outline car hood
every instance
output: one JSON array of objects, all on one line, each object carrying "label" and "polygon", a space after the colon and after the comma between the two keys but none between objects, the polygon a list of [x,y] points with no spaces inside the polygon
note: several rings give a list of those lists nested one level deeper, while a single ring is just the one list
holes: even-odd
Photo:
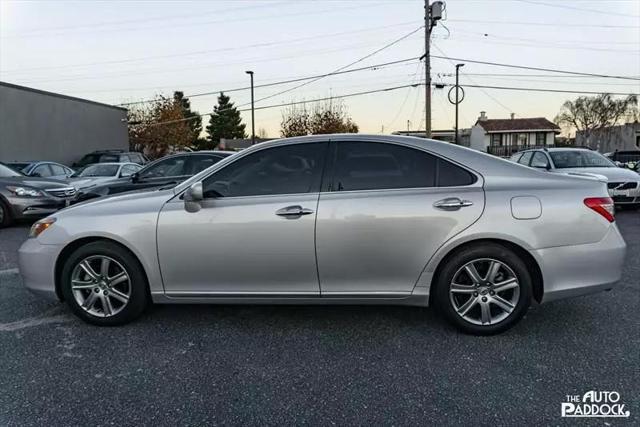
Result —
[{"label": "car hood", "polygon": [[556,171],[560,173],[571,174],[598,175],[606,178],[608,182],[638,181],[638,174],[630,170],[616,167],[594,167],[592,168],[575,168],[559,169]]},{"label": "car hood", "polygon": [[18,176],[16,177],[8,177],[0,178],[0,183],[4,185],[26,186],[41,189],[45,189],[64,188],[69,187],[69,184],[61,181],[56,180],[33,177],[25,176]]},{"label": "car hood", "polygon": [[146,191],[140,190],[97,198],[83,201],[66,208],[53,216],[58,216],[61,214],[65,216],[84,215],[91,215],[120,214],[132,210],[136,211],[149,209],[154,210],[159,210],[162,205],[174,196],[173,190],[151,191]]}]

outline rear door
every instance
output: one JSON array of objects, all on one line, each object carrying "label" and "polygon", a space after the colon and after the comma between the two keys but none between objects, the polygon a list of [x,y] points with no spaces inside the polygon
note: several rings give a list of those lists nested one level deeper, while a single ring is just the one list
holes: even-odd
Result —
[{"label": "rear door", "polygon": [[318,268],[322,295],[407,294],[411,292],[428,260],[444,242],[469,226],[480,217],[484,206],[484,194],[480,177],[451,162],[418,149],[392,143],[375,141],[365,142],[344,140],[333,143],[333,178],[320,196],[316,228],[316,244]]}]

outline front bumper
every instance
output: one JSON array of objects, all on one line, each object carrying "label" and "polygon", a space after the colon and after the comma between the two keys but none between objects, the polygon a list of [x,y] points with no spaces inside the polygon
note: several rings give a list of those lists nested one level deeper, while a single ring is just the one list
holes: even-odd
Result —
[{"label": "front bumper", "polygon": [[589,244],[548,248],[534,251],[534,255],[539,260],[543,274],[544,286],[544,294],[541,302],[547,302],[555,300],[588,294],[612,288],[621,278],[623,265],[626,254],[626,245],[616,225],[612,225],[606,235],[600,242]]},{"label": "front bumper", "polygon": [[31,198],[23,197],[7,197],[7,200],[11,209],[12,218],[20,220],[21,219],[37,218],[44,217],[68,206],[71,204],[71,198],[59,198],[51,196],[44,196]]},{"label": "front bumper", "polygon": [[613,200],[615,205],[621,205],[640,204],[640,182],[637,182],[635,188],[617,190],[619,189],[609,189],[609,194]]},{"label": "front bumper", "polygon": [[19,269],[23,284],[27,289],[38,295],[50,300],[58,300],[55,287],[55,262],[63,246],[55,245],[43,245],[34,238],[29,238],[23,243],[18,252],[18,259]]}]

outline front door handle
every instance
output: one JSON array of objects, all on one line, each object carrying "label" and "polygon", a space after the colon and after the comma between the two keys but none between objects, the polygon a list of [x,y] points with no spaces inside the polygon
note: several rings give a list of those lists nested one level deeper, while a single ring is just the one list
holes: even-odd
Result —
[{"label": "front door handle", "polygon": [[314,213],[314,211],[310,209],[297,205],[292,206],[288,206],[280,209],[276,211],[276,215],[281,216],[290,217],[306,215]]},{"label": "front door handle", "polygon": [[436,208],[444,210],[457,210],[463,207],[473,206],[473,202],[466,200],[462,200],[458,198],[446,198],[435,202],[433,206]]}]

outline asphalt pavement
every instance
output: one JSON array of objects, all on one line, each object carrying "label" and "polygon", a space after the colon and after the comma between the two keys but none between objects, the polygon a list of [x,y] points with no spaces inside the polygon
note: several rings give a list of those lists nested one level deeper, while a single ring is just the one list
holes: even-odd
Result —
[{"label": "asphalt pavement", "polygon": [[25,226],[0,230],[0,425],[179,425],[234,424],[254,425],[329,424],[348,425],[451,425],[578,424],[560,417],[560,404],[570,395],[595,391],[617,391],[632,416],[628,419],[573,419],[583,425],[638,424],[640,413],[640,213],[623,211],[616,218],[630,248],[621,283],[612,291],[533,307],[517,327],[497,337],[475,337],[462,335],[443,322],[432,309],[399,307],[209,306],[156,306],[134,324],[115,328],[92,327],[73,317],[64,305],[44,302],[23,289],[17,274],[15,251],[28,232]]}]

